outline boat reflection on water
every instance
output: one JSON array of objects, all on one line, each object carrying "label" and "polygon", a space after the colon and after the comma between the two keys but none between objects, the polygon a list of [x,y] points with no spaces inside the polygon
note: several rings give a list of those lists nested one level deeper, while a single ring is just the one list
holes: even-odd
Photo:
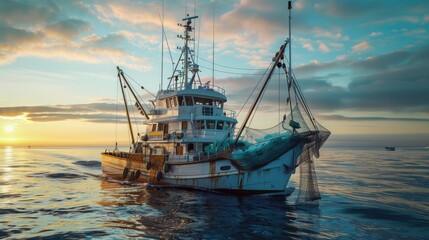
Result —
[{"label": "boat reflection on water", "polygon": [[123,230],[128,237],[169,238],[189,232],[192,228],[188,225],[196,222],[192,217],[187,215],[183,202],[193,201],[186,197],[197,198],[197,194],[191,192],[181,195],[178,193],[160,190],[146,190],[146,184],[135,184],[131,185],[108,180],[102,180],[100,185],[102,195],[97,203],[105,208],[108,216],[105,220],[104,228],[114,228]]},{"label": "boat reflection on water", "polygon": [[294,205],[288,205],[284,197],[241,197],[222,195],[194,190],[173,189],[161,188],[148,190],[146,184],[129,185],[124,183],[102,179],[100,183],[101,191],[98,203],[106,212],[104,227],[121,231],[124,236],[131,237],[168,238],[217,238],[221,239],[233,236],[237,238],[250,238],[258,236],[281,238],[286,234],[291,237],[301,237],[304,231],[307,236],[315,236],[319,235],[319,230],[313,228],[318,226],[317,221],[320,217],[318,208],[313,211],[297,209]]}]

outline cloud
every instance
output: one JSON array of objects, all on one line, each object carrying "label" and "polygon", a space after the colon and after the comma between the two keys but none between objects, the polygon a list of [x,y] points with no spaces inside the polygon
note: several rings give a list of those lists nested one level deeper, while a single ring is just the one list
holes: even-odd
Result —
[{"label": "cloud", "polygon": [[116,122],[116,118],[120,122],[125,122],[124,113],[124,108],[122,105],[118,105],[111,103],[90,103],[88,104],[55,105],[51,106],[28,106],[6,107],[0,108],[0,118],[5,117],[20,117],[25,116],[27,121],[38,122],[51,122],[56,121],[77,120],[96,123],[107,123]]},{"label": "cloud", "polygon": [[48,1],[38,1],[34,2],[6,0],[2,0],[0,3],[0,22],[8,24],[12,24],[20,26],[44,24],[45,23],[56,18],[58,14],[60,9],[54,2]]},{"label": "cloud", "polygon": [[368,35],[371,37],[374,37],[383,35],[383,33],[378,31],[376,32],[370,32],[372,33]]},{"label": "cloud", "polygon": [[352,47],[353,52],[361,52],[369,50],[371,48],[370,44],[366,41],[364,42],[363,42],[353,46]]},{"label": "cloud", "polygon": [[412,36],[421,35],[426,33],[426,30],[422,28],[418,28],[418,29],[409,30],[405,30],[403,31],[404,36]]},{"label": "cloud", "polygon": [[320,43],[319,48],[320,51],[325,53],[330,52],[330,50],[326,44],[324,43]]},{"label": "cloud", "polygon": [[[152,68],[147,58],[130,55],[126,50],[129,43],[137,43],[142,44],[154,41],[150,37],[146,39],[140,36],[131,36],[124,31],[109,33],[102,35],[94,33],[84,36],[93,28],[89,22],[79,19],[78,17],[89,13],[88,6],[83,3],[72,2],[65,2],[60,7],[57,2],[45,1],[26,2],[12,1],[0,1],[0,64],[8,64],[21,57],[32,56],[44,58],[52,58],[62,60],[82,61],[88,63],[121,62],[121,65],[140,70],[149,70]],[[66,15],[75,16],[71,18]]]},{"label": "cloud", "polygon": [[303,43],[303,48],[307,49],[309,51],[314,51],[314,49],[311,43],[305,43],[304,45]]},{"label": "cloud", "polygon": [[355,1],[325,1],[322,3],[318,3],[314,4],[314,8],[319,11],[330,17],[345,19],[350,19],[355,18],[361,15],[371,9],[377,8],[377,4],[373,2],[369,2]]},{"label": "cloud", "polygon": [[328,120],[345,121],[399,121],[418,122],[429,122],[429,118],[410,118],[390,117],[352,117],[340,115],[320,115],[321,120],[322,119]]},{"label": "cloud", "polygon": [[[421,48],[417,48],[412,51],[406,51],[402,50],[388,53],[361,60],[354,60],[343,57],[331,62],[314,62],[297,67],[294,71],[302,90],[312,109],[316,111],[332,112],[339,111],[350,111],[366,113],[370,112],[389,113],[400,115],[429,114],[429,73],[427,69],[429,54],[429,45]],[[254,89],[260,79],[261,75],[240,76],[216,80],[218,84],[228,90],[229,104],[235,109],[240,109],[244,101]],[[272,78],[271,89],[266,92],[265,97],[271,107],[278,105],[278,78],[276,73]],[[336,79],[347,79],[350,83],[342,85],[335,85]]]},{"label": "cloud", "polygon": [[44,28],[44,32],[50,37],[51,37],[62,39],[72,39],[76,37],[85,32],[87,32],[91,30],[91,25],[87,22],[82,20],[76,19],[68,19],[60,21],[50,24],[49,24]]}]

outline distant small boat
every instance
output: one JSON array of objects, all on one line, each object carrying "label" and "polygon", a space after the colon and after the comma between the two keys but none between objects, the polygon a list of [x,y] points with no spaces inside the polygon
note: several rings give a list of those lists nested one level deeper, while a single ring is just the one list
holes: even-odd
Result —
[{"label": "distant small boat", "polygon": [[391,147],[385,147],[385,150],[388,151],[395,151],[396,150],[395,147],[389,146]]}]

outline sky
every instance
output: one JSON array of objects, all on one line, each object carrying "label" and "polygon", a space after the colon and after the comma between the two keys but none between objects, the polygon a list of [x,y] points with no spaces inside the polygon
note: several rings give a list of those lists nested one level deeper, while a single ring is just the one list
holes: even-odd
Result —
[{"label": "sky", "polygon": [[[175,48],[183,43],[176,36],[184,33],[177,25],[186,13],[200,16],[195,23],[195,50],[203,82],[211,81],[213,55],[215,60],[215,84],[225,89],[228,100],[224,108],[238,112],[260,78],[261,71],[269,65],[274,54],[288,36],[288,19],[287,0],[178,1],[42,1],[1,0],[0,8],[0,146],[94,145],[111,146],[117,141],[125,146],[129,141],[128,133],[118,93],[116,66],[120,66],[129,76],[154,94],[168,83],[166,79],[172,72],[172,60],[176,62],[180,52]],[[322,1],[294,0],[292,12],[292,68],[310,107],[317,120],[335,135],[388,134],[396,136],[429,134],[429,2],[422,0],[396,1],[332,0]],[[278,105],[275,95],[276,88],[272,86],[262,112],[262,120],[254,120],[252,127],[268,128],[277,122],[276,110]],[[163,14],[167,45],[164,41],[164,55],[162,59],[161,20]],[[238,121],[243,120],[244,114],[240,114]],[[161,72],[165,80],[161,83]],[[214,36],[214,55],[212,50]]]}]

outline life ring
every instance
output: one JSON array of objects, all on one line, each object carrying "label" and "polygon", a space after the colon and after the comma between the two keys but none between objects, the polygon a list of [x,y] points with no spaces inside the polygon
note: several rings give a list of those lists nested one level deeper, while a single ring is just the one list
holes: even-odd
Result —
[{"label": "life ring", "polygon": [[162,179],[162,175],[163,175],[161,171],[158,171],[157,176],[156,174],[156,178],[158,182]]},{"label": "life ring", "polygon": [[146,162],[146,170],[148,170],[149,171],[151,167],[151,163],[150,160],[147,164]]},{"label": "life ring", "polygon": [[127,166],[126,168],[124,168],[122,176],[124,180],[125,180],[128,175],[129,170],[128,170]]},{"label": "life ring", "polygon": [[164,173],[168,173],[170,169],[170,164],[169,163],[165,163],[163,167],[163,169]]},{"label": "life ring", "polygon": [[141,175],[141,171],[139,170],[138,169],[135,173],[135,179],[137,180]]},{"label": "life ring", "polygon": [[184,136],[185,135],[181,132],[179,133],[175,133],[175,135],[176,139],[181,140]]}]

